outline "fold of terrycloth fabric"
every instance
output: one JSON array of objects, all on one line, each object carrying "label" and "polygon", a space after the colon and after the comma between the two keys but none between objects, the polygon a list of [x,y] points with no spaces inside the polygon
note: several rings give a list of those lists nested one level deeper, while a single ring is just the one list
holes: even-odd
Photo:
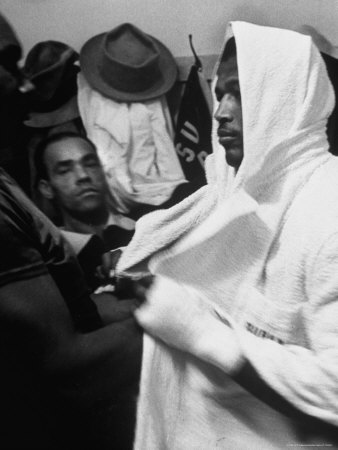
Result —
[{"label": "fold of terrycloth fabric", "polygon": [[[325,131],[326,122],[333,107],[333,92],[322,60],[310,37],[287,30],[259,26],[242,22],[234,22],[227,31],[226,40],[235,35],[243,117],[244,143],[244,159],[235,177],[232,168],[226,167],[224,151],[217,142],[215,122],[213,132],[214,153],[207,160],[207,185],[170,210],[154,212],[138,221],[135,236],[122,255],[117,270],[122,274],[139,276],[149,271],[157,276],[171,279],[183,286],[191,286],[212,306],[237,326],[238,313],[243,306],[241,294],[264,290],[266,261],[287,219],[294,201],[315,175],[330,159]],[[236,384],[224,373],[221,381],[217,371],[174,350],[147,336],[145,341],[135,449],[167,448],[171,449],[206,448],[247,448],[249,441],[258,448],[279,448],[281,436],[287,436],[288,429],[269,409]],[[261,416],[253,426],[252,421],[258,407]],[[244,436],[243,447],[236,440],[239,435]],[[290,433],[290,443],[297,435]],[[169,391],[171,407],[167,402]],[[244,307],[250,308],[249,299]]]},{"label": "fold of terrycloth fabric", "polygon": [[164,96],[156,100],[142,103],[119,103],[105,97],[90,87],[83,75],[79,73],[78,80],[78,101],[80,113],[88,136],[95,144],[106,175],[111,194],[119,211],[125,213],[130,211],[131,206],[137,203],[144,203],[158,205],[169,199],[176,186],[186,181],[172,141],[173,131],[169,110]]}]

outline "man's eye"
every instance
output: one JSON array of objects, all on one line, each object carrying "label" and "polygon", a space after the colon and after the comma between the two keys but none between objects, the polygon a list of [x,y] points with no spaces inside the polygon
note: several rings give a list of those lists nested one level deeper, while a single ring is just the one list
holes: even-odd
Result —
[{"label": "man's eye", "polygon": [[70,169],[71,168],[60,168],[57,170],[57,174],[59,175],[63,175],[69,173]]},{"label": "man's eye", "polygon": [[86,161],[85,165],[88,167],[98,167],[99,165],[99,164],[98,160],[88,160],[90,161]]},{"label": "man's eye", "polygon": [[239,88],[235,88],[233,91],[233,95],[237,98],[240,98],[241,94],[240,95],[240,90]]}]

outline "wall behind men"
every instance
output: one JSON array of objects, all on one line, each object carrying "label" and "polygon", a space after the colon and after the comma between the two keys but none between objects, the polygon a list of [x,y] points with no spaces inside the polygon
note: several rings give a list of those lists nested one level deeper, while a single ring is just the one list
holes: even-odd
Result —
[{"label": "wall behind men", "polygon": [[48,39],[61,40],[79,50],[85,41],[96,34],[106,31],[123,22],[131,22],[159,39],[170,48],[175,57],[191,55],[188,43],[188,34],[192,33],[197,52],[201,55],[219,53],[222,44],[225,26],[227,20],[243,20],[252,21],[259,24],[298,29],[305,25],[315,29],[320,41],[321,50],[325,50],[338,58],[338,0],[184,0],[0,0],[0,10],[14,26],[23,45],[25,54],[37,42]]}]

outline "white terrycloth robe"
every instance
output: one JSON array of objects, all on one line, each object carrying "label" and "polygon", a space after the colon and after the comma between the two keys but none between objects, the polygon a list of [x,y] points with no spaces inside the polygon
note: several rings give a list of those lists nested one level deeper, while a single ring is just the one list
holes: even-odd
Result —
[{"label": "white terrycloth robe", "polygon": [[[324,128],[335,101],[322,59],[309,37],[290,31],[237,22],[230,26],[236,41],[243,115],[244,141],[244,158],[235,178],[225,163],[224,150],[214,141],[214,154],[207,161],[208,185],[171,209],[150,214],[138,221],[134,238],[124,253],[118,267],[119,272],[138,275],[150,271],[156,275],[161,289],[165,290],[167,278],[203,299],[207,305],[229,320],[236,334],[243,353],[263,382],[301,411],[338,427],[338,162],[329,152]],[[145,335],[135,448],[144,450],[211,449],[273,449],[302,444],[331,444],[329,438],[314,428],[305,432],[302,423],[278,411],[263,401],[235,382],[234,377]]]}]

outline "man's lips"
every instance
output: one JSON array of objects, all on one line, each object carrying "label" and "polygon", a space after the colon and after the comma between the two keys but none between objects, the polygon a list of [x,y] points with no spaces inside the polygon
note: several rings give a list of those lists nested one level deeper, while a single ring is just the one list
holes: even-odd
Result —
[{"label": "man's lips", "polygon": [[97,189],[93,188],[86,188],[79,191],[78,196],[97,195],[99,195],[99,191]]},{"label": "man's lips", "polygon": [[231,130],[227,130],[219,128],[217,132],[218,137],[221,138],[231,138],[233,139],[237,137],[237,133],[235,131]]},{"label": "man's lips", "polygon": [[219,139],[219,143],[224,146],[230,145],[235,141],[236,141],[238,136],[236,132],[233,130],[227,130],[220,128],[217,130],[217,134]]}]

